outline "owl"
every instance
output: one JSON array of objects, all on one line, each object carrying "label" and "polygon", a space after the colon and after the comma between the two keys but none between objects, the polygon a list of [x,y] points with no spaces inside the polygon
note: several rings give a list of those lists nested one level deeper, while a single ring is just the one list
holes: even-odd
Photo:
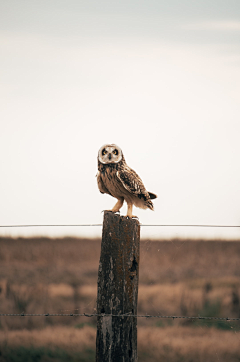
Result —
[{"label": "owl", "polygon": [[137,217],[132,215],[132,211],[133,205],[140,208],[145,209],[149,208],[149,209],[153,210],[153,204],[151,200],[157,197],[154,193],[148,192],[145,188],[142,181],[135,171],[128,166],[125,160],[122,150],[116,144],[106,144],[99,149],[98,156],[98,166],[97,181],[100,192],[108,194],[112,196],[118,200],[113,209],[108,211],[118,212],[123,205],[125,199],[127,203],[127,218]]}]

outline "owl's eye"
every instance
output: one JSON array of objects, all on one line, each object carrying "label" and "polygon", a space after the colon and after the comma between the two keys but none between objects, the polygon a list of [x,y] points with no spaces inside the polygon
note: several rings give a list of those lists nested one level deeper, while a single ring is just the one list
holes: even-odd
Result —
[{"label": "owl's eye", "polygon": [[118,150],[116,148],[113,152],[114,155],[118,155]]},{"label": "owl's eye", "polygon": [[107,152],[105,148],[102,150],[102,155],[105,155]]}]

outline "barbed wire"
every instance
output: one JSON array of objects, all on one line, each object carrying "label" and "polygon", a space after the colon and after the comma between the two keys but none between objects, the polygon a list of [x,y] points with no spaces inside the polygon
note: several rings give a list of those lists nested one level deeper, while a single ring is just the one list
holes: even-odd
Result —
[{"label": "barbed wire", "polygon": [[101,226],[104,224],[44,224],[30,224],[26,225],[0,225],[0,228],[10,228],[27,227],[88,227],[97,226]]},{"label": "barbed wire", "polygon": [[[204,224],[140,224],[140,226],[147,227],[197,227],[216,228],[240,228],[240,225],[224,225]],[[20,225],[0,225],[0,228],[15,228],[34,227],[88,227],[103,226],[103,224],[27,224],[23,225],[19,224]]]},{"label": "barbed wire", "polygon": [[69,313],[65,314],[57,313],[21,313],[17,314],[11,313],[0,313],[0,317],[55,317],[108,317],[117,317],[121,318],[125,317],[142,318],[149,318],[172,319],[181,319],[204,320],[209,320],[232,321],[240,321],[240,318],[217,317],[194,316],[177,316],[171,315],[172,316],[165,315],[167,316],[161,315],[135,315],[131,313],[119,314],[105,314],[91,313],[93,314],[85,313]]}]

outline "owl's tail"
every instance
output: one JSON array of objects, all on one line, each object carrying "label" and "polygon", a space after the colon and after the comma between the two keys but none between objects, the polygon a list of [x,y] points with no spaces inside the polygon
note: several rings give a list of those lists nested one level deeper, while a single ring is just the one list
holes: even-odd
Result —
[{"label": "owl's tail", "polygon": [[150,197],[150,199],[154,199],[157,198],[157,195],[153,193],[149,192],[148,193]]},{"label": "owl's tail", "polygon": [[145,201],[145,203],[146,207],[152,210],[154,210],[154,206],[151,200],[149,199]]},{"label": "owl's tail", "polygon": [[153,199],[154,199],[158,196],[145,190],[144,193],[140,194],[139,193],[137,198],[135,197],[132,202],[134,203],[134,205],[140,208],[145,209],[150,208],[148,209],[154,210],[154,206],[152,201],[150,200]]},{"label": "owl's tail", "polygon": [[146,205],[149,209],[154,210],[154,207],[152,202],[151,199],[153,199],[157,198],[157,195],[153,193],[149,192],[148,191],[149,198],[147,198],[147,200],[145,202]]}]

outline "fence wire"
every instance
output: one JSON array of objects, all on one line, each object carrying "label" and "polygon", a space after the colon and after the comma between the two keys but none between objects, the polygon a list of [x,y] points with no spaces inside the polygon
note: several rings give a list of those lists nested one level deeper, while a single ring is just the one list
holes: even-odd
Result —
[{"label": "fence wire", "polygon": [[25,313],[13,314],[9,313],[3,314],[5,313],[0,313],[0,317],[55,317],[103,317],[101,318],[108,317],[117,317],[122,318],[124,317],[143,318],[173,319],[179,319],[202,320],[208,320],[231,321],[240,321],[240,318],[217,317],[192,316],[176,316],[170,315],[172,316],[165,315],[167,316],[161,315],[135,315],[131,313],[119,314],[99,314],[95,313],[91,314],[85,313],[70,313],[64,314],[54,313],[44,313],[40,314],[34,313],[28,314],[30,313]]},{"label": "fence wire", "polygon": [[[224,225],[204,224],[140,224],[141,227],[194,227],[215,228],[240,228],[240,225]],[[88,227],[103,226],[103,224],[44,224],[29,224],[24,225],[18,224],[20,225],[0,225],[0,228],[14,228],[35,227]]]}]

